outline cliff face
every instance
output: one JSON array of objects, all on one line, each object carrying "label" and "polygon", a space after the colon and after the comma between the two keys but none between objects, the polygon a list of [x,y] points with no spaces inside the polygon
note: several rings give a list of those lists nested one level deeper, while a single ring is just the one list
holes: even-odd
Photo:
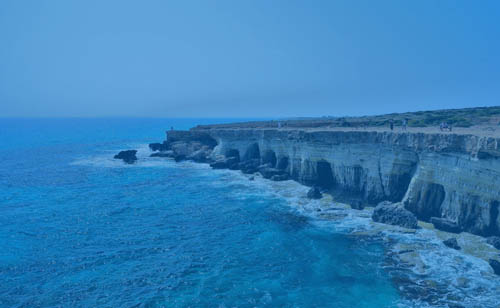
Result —
[{"label": "cliff face", "polygon": [[318,185],[329,190],[340,201],[359,200],[372,206],[382,201],[403,202],[404,206],[422,220],[429,221],[431,217],[445,218],[457,223],[463,230],[482,235],[500,235],[500,145],[499,139],[468,135],[403,133],[356,131],[313,131],[262,129],[212,129],[201,131],[180,132],[174,131],[168,133],[168,141],[177,142],[181,140],[212,139],[215,146],[209,156],[215,161],[229,152],[237,153],[241,161],[256,159],[288,173],[291,178],[307,185]]}]

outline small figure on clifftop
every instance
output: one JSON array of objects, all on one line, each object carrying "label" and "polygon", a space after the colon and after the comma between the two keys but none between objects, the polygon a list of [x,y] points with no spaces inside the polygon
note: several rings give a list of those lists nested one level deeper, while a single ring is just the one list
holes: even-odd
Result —
[{"label": "small figure on clifftop", "polygon": [[440,131],[442,131],[447,130],[451,132],[452,130],[451,124],[450,126],[447,122],[441,122],[440,127]]},{"label": "small figure on clifftop", "polygon": [[174,127],[172,125],[170,129],[172,132],[174,129]]},{"label": "small figure on clifftop", "polygon": [[390,130],[393,131],[394,127],[394,123],[393,119],[390,119],[389,122]]},{"label": "small figure on clifftop", "polygon": [[402,128],[405,132],[407,130],[408,120],[408,118],[404,118],[402,122]]}]

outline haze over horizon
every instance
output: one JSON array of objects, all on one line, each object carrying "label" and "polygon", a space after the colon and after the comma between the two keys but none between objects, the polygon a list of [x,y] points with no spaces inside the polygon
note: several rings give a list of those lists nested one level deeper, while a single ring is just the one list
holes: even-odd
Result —
[{"label": "haze over horizon", "polygon": [[261,1],[243,2],[221,1],[90,1],[22,1],[5,0],[0,3],[0,87],[1,117],[95,117],[118,116],[159,117],[290,117],[368,115],[397,112],[500,105],[500,25],[500,1],[377,1]]}]

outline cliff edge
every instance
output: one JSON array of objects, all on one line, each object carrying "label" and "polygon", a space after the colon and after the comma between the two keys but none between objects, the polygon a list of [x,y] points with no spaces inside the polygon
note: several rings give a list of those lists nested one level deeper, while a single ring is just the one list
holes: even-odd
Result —
[{"label": "cliff edge", "polygon": [[373,206],[383,201],[400,202],[421,220],[426,221],[439,218],[456,225],[460,231],[465,231],[484,236],[500,235],[500,219],[499,215],[500,193],[500,138],[448,133],[420,133],[410,132],[321,130],[250,128],[224,128],[194,129],[188,131],[168,131],[164,148],[178,157],[199,161],[220,162],[217,166],[238,169],[257,171],[265,167],[267,172],[272,169],[278,180],[290,178],[304,184],[318,186],[330,192],[337,200],[347,202],[359,202]]}]

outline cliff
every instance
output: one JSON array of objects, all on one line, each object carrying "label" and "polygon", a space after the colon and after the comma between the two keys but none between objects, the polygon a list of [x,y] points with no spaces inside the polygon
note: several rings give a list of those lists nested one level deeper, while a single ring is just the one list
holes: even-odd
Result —
[{"label": "cliff", "polygon": [[444,218],[457,224],[461,230],[484,236],[500,235],[499,203],[500,199],[500,138],[442,133],[437,134],[321,130],[317,131],[280,129],[222,129],[193,129],[189,131],[169,131],[166,143],[173,149],[181,149],[187,158],[195,152],[199,158],[201,150],[205,156],[198,161],[219,161],[231,155],[233,169],[239,169],[245,161],[254,161],[281,172],[293,179],[307,185],[317,185],[333,194],[335,199],[348,202],[355,201],[374,206],[382,201],[400,202],[421,220],[430,221],[431,217]]}]

